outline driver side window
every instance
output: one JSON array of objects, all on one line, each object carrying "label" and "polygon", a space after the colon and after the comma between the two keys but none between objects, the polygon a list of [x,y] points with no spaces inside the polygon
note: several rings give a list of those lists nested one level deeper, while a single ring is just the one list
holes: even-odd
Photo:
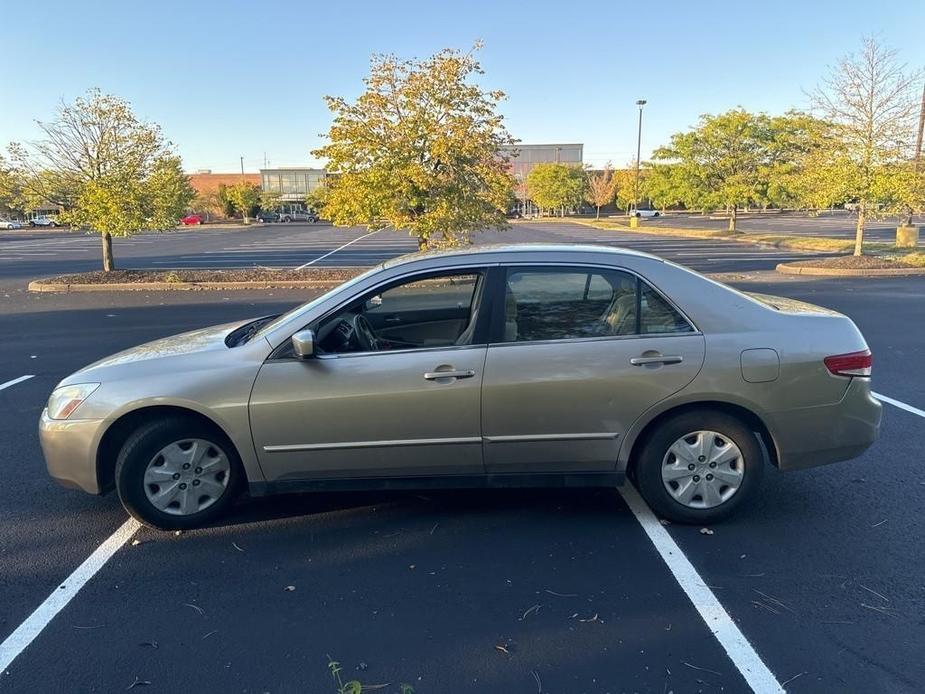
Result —
[{"label": "driver side window", "polygon": [[320,322],[316,329],[317,343],[321,353],[334,354],[387,351],[472,344],[478,307],[485,279],[484,273],[468,271],[463,273],[421,276],[363,296]]}]

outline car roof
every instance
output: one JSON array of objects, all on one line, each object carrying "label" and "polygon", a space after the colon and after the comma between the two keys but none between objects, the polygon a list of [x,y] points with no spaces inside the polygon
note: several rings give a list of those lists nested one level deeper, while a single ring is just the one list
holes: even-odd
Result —
[{"label": "car roof", "polygon": [[588,244],[562,244],[526,243],[512,244],[489,244],[452,249],[427,250],[404,255],[384,262],[380,267],[385,269],[423,260],[436,260],[487,255],[501,255],[509,259],[515,259],[519,256],[530,256],[531,260],[539,256],[548,255],[550,260],[562,261],[564,256],[593,254],[613,257],[628,256],[663,261],[663,259],[648,253],[617,247]]}]

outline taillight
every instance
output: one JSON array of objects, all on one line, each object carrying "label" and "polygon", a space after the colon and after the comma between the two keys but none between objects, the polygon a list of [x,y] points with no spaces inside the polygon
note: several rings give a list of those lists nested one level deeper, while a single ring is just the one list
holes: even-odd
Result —
[{"label": "taillight", "polygon": [[846,376],[862,376],[867,377],[871,376],[872,356],[870,350],[861,351],[825,357],[824,361],[825,365],[830,372],[835,375]]}]

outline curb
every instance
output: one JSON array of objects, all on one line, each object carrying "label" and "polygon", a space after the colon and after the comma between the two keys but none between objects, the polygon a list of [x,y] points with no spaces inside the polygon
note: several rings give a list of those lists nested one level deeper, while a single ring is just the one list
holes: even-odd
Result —
[{"label": "curb", "polygon": [[149,282],[97,284],[67,283],[47,283],[41,280],[34,280],[28,284],[28,292],[93,292],[122,291],[184,291],[214,289],[259,289],[282,288],[309,289],[335,287],[347,280],[302,280],[211,282]]},{"label": "curb", "polygon": [[818,276],[872,277],[908,276],[925,275],[925,268],[914,267],[881,269],[862,269],[832,268],[805,266],[797,263],[781,263],[776,266],[776,271],[782,274],[795,275]]}]

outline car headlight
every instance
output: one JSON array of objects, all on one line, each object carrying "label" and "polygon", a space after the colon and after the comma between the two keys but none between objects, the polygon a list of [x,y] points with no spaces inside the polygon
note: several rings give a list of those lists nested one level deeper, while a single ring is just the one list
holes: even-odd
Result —
[{"label": "car headlight", "polygon": [[49,418],[56,420],[65,420],[101,385],[97,383],[86,383],[65,386],[55,389],[49,397],[47,408]]}]

